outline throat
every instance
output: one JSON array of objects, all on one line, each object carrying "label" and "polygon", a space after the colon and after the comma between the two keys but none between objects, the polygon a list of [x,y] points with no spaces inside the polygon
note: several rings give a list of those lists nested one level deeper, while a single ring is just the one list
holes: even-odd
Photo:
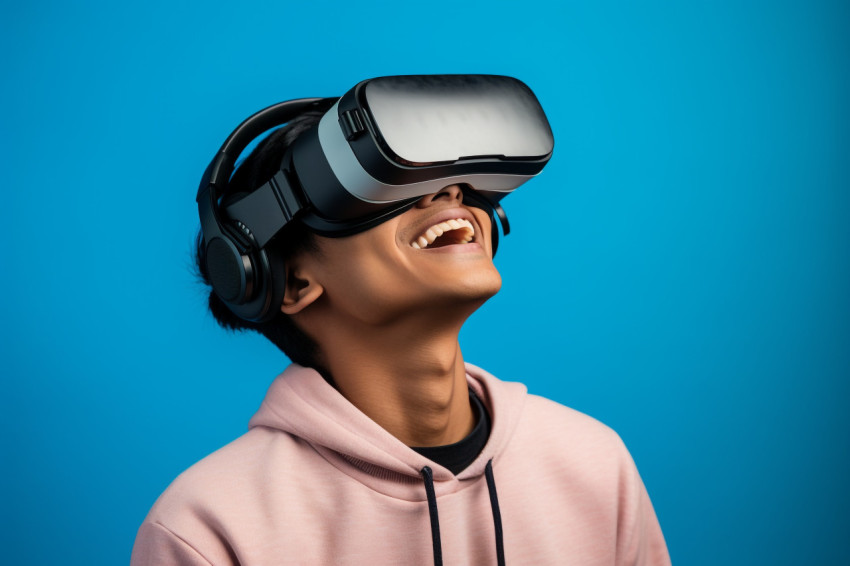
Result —
[{"label": "throat", "polygon": [[452,444],[464,438],[474,427],[475,417],[470,407],[465,367],[459,348],[455,340],[450,360],[439,361],[429,356],[418,357],[420,353],[403,352],[378,359],[360,359],[359,363],[352,358],[363,358],[363,351],[346,358],[345,363],[331,363],[330,371],[339,392],[362,412],[406,445],[426,447]]},{"label": "throat", "polygon": [[472,463],[482,451],[489,437],[490,431],[490,424],[486,410],[481,402],[470,389],[469,398],[475,424],[471,432],[460,441],[452,444],[429,447],[411,447],[417,453],[450,470],[453,474],[457,475]]}]

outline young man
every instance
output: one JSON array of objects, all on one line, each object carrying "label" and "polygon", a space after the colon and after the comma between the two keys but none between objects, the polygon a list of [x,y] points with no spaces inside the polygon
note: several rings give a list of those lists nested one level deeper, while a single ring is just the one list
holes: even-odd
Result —
[{"label": "young man", "polygon": [[[401,210],[366,229],[339,238],[316,235],[296,221],[288,223],[267,245],[285,267],[285,286],[270,318],[256,322],[237,315],[228,303],[236,292],[210,293],[210,307],[224,327],[257,329],[278,344],[295,362],[273,382],[247,433],[183,473],[157,501],[138,533],[132,564],[250,565],[255,564],[670,564],[665,544],[644,486],[625,447],[614,432],[589,417],[528,393],[521,384],[504,382],[463,361],[457,337],[466,318],[499,290],[502,279],[493,264],[493,217],[469,186],[453,183],[413,199]],[[231,179],[223,201],[242,199],[277,174],[297,137],[314,129],[325,107],[299,116],[263,141]],[[207,281],[223,275],[210,274],[208,227],[204,227],[199,262]]]}]

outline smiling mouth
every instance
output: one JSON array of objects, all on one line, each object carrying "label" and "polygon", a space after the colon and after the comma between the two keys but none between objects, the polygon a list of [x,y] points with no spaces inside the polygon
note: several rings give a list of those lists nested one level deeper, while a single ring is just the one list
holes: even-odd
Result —
[{"label": "smiling mouth", "polygon": [[431,249],[445,246],[471,243],[474,237],[475,233],[472,223],[468,220],[459,218],[445,221],[436,224],[428,228],[425,233],[420,236],[409,245],[416,249]]}]

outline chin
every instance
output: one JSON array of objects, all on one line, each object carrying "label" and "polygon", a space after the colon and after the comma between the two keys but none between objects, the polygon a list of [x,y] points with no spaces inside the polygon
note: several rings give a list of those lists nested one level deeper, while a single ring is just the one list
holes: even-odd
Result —
[{"label": "chin", "polygon": [[443,290],[447,299],[457,301],[462,303],[467,302],[474,305],[476,308],[493,296],[501,289],[502,281],[500,275],[494,267],[489,270],[466,274],[466,276],[455,280],[451,288],[444,288]]}]

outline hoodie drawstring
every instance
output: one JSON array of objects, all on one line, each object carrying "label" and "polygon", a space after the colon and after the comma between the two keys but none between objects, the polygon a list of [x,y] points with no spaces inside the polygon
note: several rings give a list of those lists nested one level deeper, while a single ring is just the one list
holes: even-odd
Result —
[{"label": "hoodie drawstring", "polygon": [[426,466],[421,471],[424,481],[429,510],[431,528],[434,562],[435,566],[442,566],[442,554],[439,524],[436,497],[433,480],[433,475],[430,467]]},{"label": "hoodie drawstring", "polygon": [[[442,566],[442,554],[437,504],[432,471],[430,467],[424,466],[421,471],[424,481],[429,510],[434,560],[435,566]],[[500,511],[493,472],[492,459],[487,462],[485,473],[495,530],[497,562],[498,566],[505,566],[505,560],[503,542],[503,535]]]},{"label": "hoodie drawstring", "polygon": [[485,472],[494,524],[496,543],[497,562],[498,566],[505,566],[505,562],[503,542],[503,534],[500,511],[492,467],[492,459],[487,462]]}]

